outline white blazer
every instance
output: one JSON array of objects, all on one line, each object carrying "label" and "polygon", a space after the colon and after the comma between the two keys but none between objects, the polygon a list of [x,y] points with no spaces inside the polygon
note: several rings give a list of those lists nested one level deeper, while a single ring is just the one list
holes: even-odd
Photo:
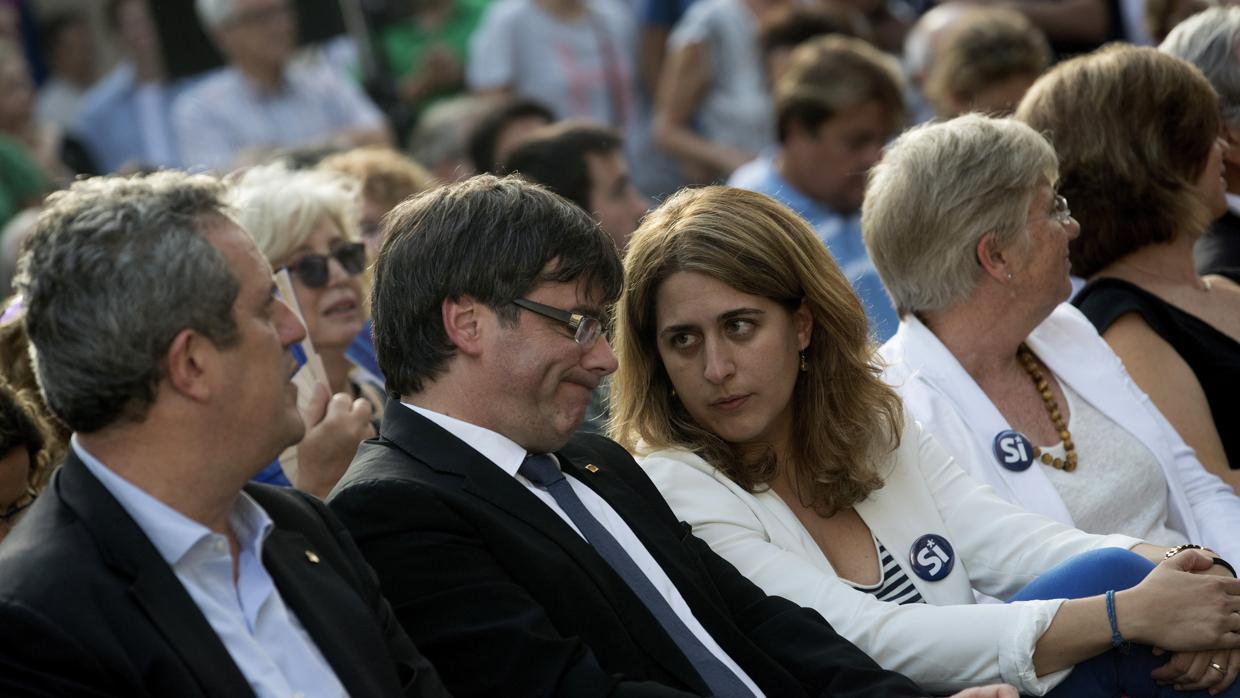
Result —
[{"label": "white blazer", "polygon": [[[1207,546],[1229,561],[1240,560],[1240,499],[1222,480],[1206,471],[1190,448],[1127,373],[1119,359],[1086,318],[1072,305],[1063,303],[1029,335],[1026,342],[1055,375],[1098,410],[1130,433],[1155,455],[1167,481],[1169,526],[1183,532],[1190,541]],[[1001,497],[1024,508],[1069,525],[1075,525],[1060,495],[1038,465],[1017,473],[1000,466],[992,452],[994,437],[1012,427],[939,339],[913,315],[905,315],[895,336],[879,350],[888,365],[883,377],[900,392],[907,412],[922,423],[970,474],[992,486]]]},{"label": "white blazer", "polygon": [[[951,693],[973,685],[1003,682],[1015,684],[1024,695],[1042,695],[1060,682],[1070,669],[1037,678],[1032,665],[1033,646],[1050,624],[1062,601],[1032,601],[1009,604],[975,604],[972,587],[998,598],[1007,597],[1056,564],[1076,554],[1106,546],[1129,548],[1141,541],[1124,536],[1093,536],[1025,511],[996,497],[991,489],[966,475],[937,443],[909,417],[898,449],[885,459],[882,470],[886,485],[854,507],[928,603],[901,605],[881,601],[840,581],[826,557],[794,514],[773,490],[750,494],[692,452],[678,449],[658,450],[639,456],[639,461],[680,518],[692,525],[695,533],[766,592],[819,611],[841,635],[857,645],[884,667],[905,674],[931,692]],[[953,569],[936,583],[916,576],[909,555],[916,540],[927,533],[943,537],[955,551]]]}]

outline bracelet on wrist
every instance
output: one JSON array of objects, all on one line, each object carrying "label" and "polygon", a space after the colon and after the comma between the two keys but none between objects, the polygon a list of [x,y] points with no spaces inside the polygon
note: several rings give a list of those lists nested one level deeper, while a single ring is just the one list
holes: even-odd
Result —
[{"label": "bracelet on wrist", "polygon": [[1203,547],[1199,545],[1190,543],[1185,543],[1170,549],[1164,554],[1164,559],[1169,559],[1181,552],[1188,549],[1203,550]]},{"label": "bracelet on wrist", "polygon": [[1115,590],[1108,590],[1105,595],[1107,615],[1111,631],[1111,641],[1112,647],[1126,654],[1130,648],[1130,643],[1124,639],[1119,630],[1115,608],[1114,598],[1115,594]]}]

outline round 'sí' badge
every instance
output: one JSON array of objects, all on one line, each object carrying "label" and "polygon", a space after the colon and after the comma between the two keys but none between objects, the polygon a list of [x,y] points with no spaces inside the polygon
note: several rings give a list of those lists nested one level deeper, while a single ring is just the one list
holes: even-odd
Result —
[{"label": "round 's\u00ed' badge", "polygon": [[945,537],[935,534],[927,534],[918,538],[913,544],[910,550],[910,563],[915,574],[923,580],[934,582],[940,581],[949,575],[954,566],[955,557],[953,548]]},{"label": "round 's\u00ed' badge", "polygon": [[1021,472],[1028,469],[1035,461],[1033,445],[1022,433],[1014,430],[1004,430],[995,436],[992,447],[993,454],[999,464],[1006,469],[1016,472]]}]

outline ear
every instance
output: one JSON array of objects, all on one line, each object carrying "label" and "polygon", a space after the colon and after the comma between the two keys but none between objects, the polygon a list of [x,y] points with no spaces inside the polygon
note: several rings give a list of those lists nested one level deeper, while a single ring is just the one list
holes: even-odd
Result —
[{"label": "ear", "polygon": [[210,340],[191,329],[185,329],[176,335],[170,345],[164,360],[167,382],[173,390],[191,400],[200,402],[208,400],[213,392],[210,382],[212,368],[217,365],[218,350]]},{"label": "ear", "polygon": [[491,310],[470,296],[463,296],[459,298],[445,298],[441,306],[441,313],[445,331],[449,339],[462,354],[476,357],[481,351],[487,317],[495,316]]},{"label": "ear", "polygon": [[1001,248],[994,232],[987,232],[977,242],[975,252],[979,264],[987,275],[1002,284],[1006,284],[1011,280],[1012,274],[1011,262],[1005,250]]},{"label": "ear", "polygon": [[793,312],[792,317],[794,326],[796,330],[799,349],[803,351],[809,346],[813,327],[813,317],[807,302],[803,299],[797,310]]}]

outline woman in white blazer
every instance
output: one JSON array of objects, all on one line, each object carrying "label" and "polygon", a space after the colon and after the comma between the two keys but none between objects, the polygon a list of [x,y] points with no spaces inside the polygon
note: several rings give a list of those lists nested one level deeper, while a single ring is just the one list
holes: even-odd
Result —
[{"label": "woman in white blazer", "polygon": [[[1070,292],[1067,247],[1080,231],[1063,198],[1054,195],[1055,160],[1044,140],[1012,121],[973,117],[910,133],[893,145],[871,177],[862,219],[866,244],[902,317],[898,332],[880,351],[887,366],[884,378],[899,390],[907,409],[971,475],[994,487],[1000,496],[1029,510],[1092,533],[1121,533],[1167,545],[1199,543],[1230,559],[1240,558],[1240,500],[1224,482],[1209,472],[1127,373],[1113,352],[1079,311],[1065,303]],[[910,211],[931,211],[911,220]]]},{"label": "woman in white blazer", "polygon": [[[844,635],[886,667],[905,673],[935,693],[1001,681],[1015,684],[1024,694],[1091,695],[1160,695],[1149,672],[1160,662],[1147,650],[1125,654],[1107,650],[1128,640],[1184,652],[1187,668],[1170,676],[1182,688],[1220,687],[1232,671],[1224,648],[1240,644],[1240,597],[1240,583],[1204,552],[1181,552],[1154,568],[1168,550],[1131,537],[1090,535],[1009,504],[964,472],[903,410],[896,392],[881,381],[863,310],[849,284],[803,220],[766,196],[721,186],[678,193],[648,216],[631,241],[626,258],[626,286],[617,310],[616,346],[620,367],[612,383],[612,435],[636,453],[675,511],[709,544],[763,589],[819,611]],[[1031,599],[1004,605],[974,605],[973,588],[996,597]],[[1194,662],[1201,655],[1220,668],[1199,671]],[[1221,695],[1240,695],[1234,685]]]}]

